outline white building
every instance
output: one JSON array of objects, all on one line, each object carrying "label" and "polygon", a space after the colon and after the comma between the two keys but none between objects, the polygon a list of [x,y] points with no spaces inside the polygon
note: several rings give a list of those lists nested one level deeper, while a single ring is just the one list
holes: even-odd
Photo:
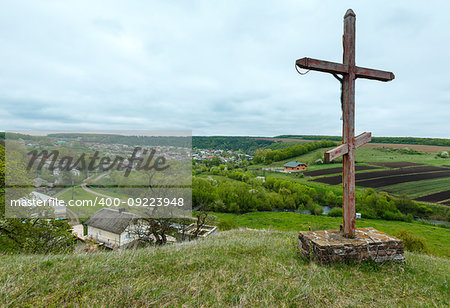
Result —
[{"label": "white building", "polygon": [[87,238],[91,238],[106,245],[111,248],[121,248],[135,240],[136,236],[128,231],[134,220],[138,218],[139,216],[133,213],[125,212],[124,208],[118,210],[107,208],[102,208],[93,215],[89,219],[86,223],[87,227]]},{"label": "white building", "polygon": [[31,214],[31,217],[41,217],[42,215],[46,216],[42,218],[47,218],[66,219],[66,203],[62,200],[34,191],[27,196],[21,198],[17,201],[23,206],[25,206],[33,211],[36,209],[38,210],[52,207],[53,213],[43,213],[46,211],[38,211]]}]

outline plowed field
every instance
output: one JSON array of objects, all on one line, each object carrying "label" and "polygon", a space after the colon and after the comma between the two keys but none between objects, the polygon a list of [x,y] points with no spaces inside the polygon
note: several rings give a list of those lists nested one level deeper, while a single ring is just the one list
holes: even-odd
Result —
[{"label": "plowed field", "polygon": [[[358,185],[363,186],[365,185],[360,185],[358,181],[365,180],[369,180],[378,178],[382,178],[386,180],[390,179],[390,177],[402,175],[414,174],[427,173],[432,172],[432,174],[439,172],[446,171],[450,171],[450,169],[446,168],[437,167],[431,166],[419,166],[417,167],[413,167],[396,169],[392,170],[376,171],[371,172],[359,173],[355,174],[356,180]],[[332,185],[336,185],[342,182],[342,175],[336,175],[338,176],[324,177],[312,180],[315,181]],[[390,184],[382,185],[383,186],[392,185]]]},{"label": "plowed field", "polygon": [[416,198],[413,200],[419,201],[432,202],[436,202],[443,201],[449,199],[450,199],[450,190],[446,190],[448,191],[444,191],[437,193],[427,195]]},{"label": "plowed field", "polygon": [[[304,172],[305,175],[310,176],[318,176],[331,174],[340,173],[342,172],[342,167],[336,167],[338,168],[333,168],[318,170],[306,172]],[[356,171],[360,171],[367,170],[376,169],[379,167],[369,166],[357,166],[355,167]]]},{"label": "plowed field", "polygon": [[391,168],[401,168],[413,166],[418,166],[423,164],[408,162],[382,162],[378,163],[370,163],[374,165],[381,166]]},{"label": "plowed field", "polygon": [[450,169],[449,171],[445,171],[426,173],[411,174],[394,176],[358,181],[355,183],[359,186],[375,188],[407,182],[419,181],[431,179],[450,177]]}]

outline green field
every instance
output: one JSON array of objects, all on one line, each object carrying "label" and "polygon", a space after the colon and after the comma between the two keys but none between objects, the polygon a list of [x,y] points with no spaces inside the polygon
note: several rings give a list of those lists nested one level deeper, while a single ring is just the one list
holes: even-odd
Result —
[{"label": "green field", "polygon": [[441,178],[439,179],[433,179],[424,181],[410,182],[402,183],[394,185],[386,186],[381,188],[382,190],[395,195],[400,195],[405,194],[411,198],[415,198],[424,195],[426,195],[443,191],[450,189],[450,178]]},{"label": "green field", "polygon": [[[99,206],[73,206],[69,208],[80,217],[88,217],[92,215],[102,207]],[[73,187],[73,200],[89,200],[94,201],[97,197],[97,196],[87,192],[83,190],[80,186]],[[60,195],[58,198],[64,200],[67,204],[72,198],[72,188]]]},{"label": "green field", "polygon": [[[306,215],[288,212],[255,212],[240,215],[225,213],[214,213],[218,220],[230,219],[236,223],[238,227],[243,227],[259,229],[268,229],[284,231],[305,231],[311,228],[312,230],[335,229],[339,229],[340,224],[342,224],[342,218],[338,218],[323,216]],[[371,227],[387,233],[394,236],[398,231],[404,229],[413,233],[426,239],[430,249],[430,253],[437,256],[450,258],[450,229],[446,228],[429,225],[425,225],[417,222],[407,223],[408,222],[360,219],[356,223],[356,227]]]},{"label": "green field", "polygon": [[261,231],[227,231],[203,240],[167,246],[114,253],[103,252],[90,254],[60,255],[15,255],[0,257],[0,279],[3,289],[0,295],[0,305],[6,307],[17,306],[66,307],[135,307],[139,306],[180,307],[328,307],[334,306],[389,307],[397,306],[408,307],[436,306],[449,307],[450,260],[405,252],[406,263],[402,265],[394,264],[379,265],[368,263],[357,265],[338,264],[331,266],[322,266],[304,261],[297,254],[297,232]]},{"label": "green field", "polygon": [[[97,206],[73,206],[69,208],[80,217],[89,217],[102,208],[102,206],[97,203]],[[84,200],[89,201],[87,200],[94,201],[96,198],[98,202],[102,197],[92,194],[83,190],[80,186],[76,186],[73,190],[73,200]],[[92,190],[102,194],[117,198],[123,198],[124,196],[108,189],[90,188]],[[64,200],[66,203],[72,200],[72,189],[69,190],[60,195],[58,198]]]},{"label": "green field", "polygon": [[[437,158],[435,153],[427,153],[422,151],[420,155],[414,154],[404,154],[397,151],[391,151],[380,148],[363,148],[356,149],[356,158],[357,165],[369,165],[375,162],[409,162],[435,166],[450,165],[450,159]],[[281,167],[287,161],[295,160],[308,163],[308,171],[320,170],[325,169],[340,167],[342,163],[324,164],[317,165],[313,164],[316,159],[322,157],[327,148],[323,148],[288,160],[273,163],[269,165],[253,165],[248,169],[258,176],[264,174],[273,177],[280,178],[297,182],[316,188],[325,188],[337,192],[342,192],[342,185],[329,185],[316,182],[308,181],[311,177],[301,177],[295,174],[287,174],[267,171],[263,172],[261,168],[276,167]],[[377,188],[376,191],[385,191],[396,196],[406,195],[410,198],[415,198],[419,196],[435,193],[450,189],[450,178],[436,179],[412,182],[407,182],[399,184]],[[371,172],[377,170],[366,170],[358,172]],[[378,170],[388,169],[380,167]]]},{"label": "green field", "polygon": [[415,163],[419,163],[428,165],[439,166],[447,164],[450,164],[450,159],[437,158],[435,153],[431,153],[421,152],[421,155],[408,154],[404,154],[397,152],[387,152],[380,148],[369,148],[361,147],[356,150],[355,154],[355,158],[356,162],[360,163],[383,162],[389,162],[402,161]]},{"label": "green field", "polygon": [[316,160],[320,158],[323,159],[323,153],[329,149],[330,148],[321,148],[311,152],[295,157],[281,161],[270,163],[272,164],[264,165],[261,164],[249,166],[250,170],[273,167],[279,167],[283,166],[286,162],[291,161],[299,161],[309,165],[313,164]]}]

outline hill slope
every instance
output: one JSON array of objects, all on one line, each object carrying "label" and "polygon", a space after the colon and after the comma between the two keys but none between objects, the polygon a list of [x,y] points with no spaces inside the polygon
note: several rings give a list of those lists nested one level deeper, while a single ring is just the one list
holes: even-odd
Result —
[{"label": "hill slope", "polygon": [[305,262],[296,255],[296,232],[260,231],[227,231],[205,240],[157,248],[117,253],[106,253],[46,256],[4,256],[0,258],[1,306],[45,306],[89,304],[99,306],[111,305],[118,306],[155,305],[162,306],[228,306],[232,305],[247,306],[337,306],[357,305],[372,306],[422,305],[426,304],[448,306],[448,281],[450,277],[450,260],[406,253],[406,265],[389,265],[382,266],[366,264],[355,266],[342,265],[322,266]]}]

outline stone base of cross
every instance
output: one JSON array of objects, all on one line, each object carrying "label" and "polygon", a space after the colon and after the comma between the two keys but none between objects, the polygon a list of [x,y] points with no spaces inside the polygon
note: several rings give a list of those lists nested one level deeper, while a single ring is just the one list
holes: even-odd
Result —
[{"label": "stone base of cross", "polygon": [[355,113],[355,82],[356,78],[362,78],[383,81],[389,81],[394,79],[394,74],[390,72],[377,70],[356,66],[355,61],[355,25],[356,15],[350,8],[344,16],[343,55],[343,64],[308,58],[303,58],[296,61],[296,66],[306,69],[330,73],[340,81],[342,85],[342,93],[341,98],[343,117],[343,143],[337,147],[325,153],[325,161],[331,161],[343,155],[343,232],[346,237],[354,237],[355,231],[355,149],[371,140],[371,133],[363,133],[355,137],[354,133]]}]

